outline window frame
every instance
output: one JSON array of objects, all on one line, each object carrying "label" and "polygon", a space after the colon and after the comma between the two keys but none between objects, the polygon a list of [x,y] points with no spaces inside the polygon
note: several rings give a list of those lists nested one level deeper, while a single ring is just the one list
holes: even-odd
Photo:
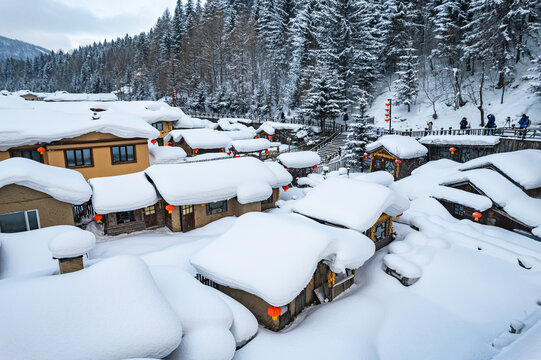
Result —
[{"label": "window frame", "polygon": [[[0,216],[13,214],[22,213],[24,214],[26,229],[25,231],[29,231],[39,229],[41,228],[39,213],[38,209],[30,209],[28,210],[18,211],[2,214],[0,214]],[[30,225],[28,216],[28,212],[32,212],[33,210],[36,214],[37,228],[33,229],[30,229]],[[1,224],[0,227],[0,233],[3,233],[1,228]]]},{"label": "window frame", "polygon": [[[124,224],[129,224],[137,221],[137,217],[135,215],[135,211],[131,210],[132,211],[126,211],[116,212],[115,215],[116,223],[117,225]],[[122,221],[123,222],[119,222],[120,214],[124,214],[122,213],[127,213],[131,215],[130,217],[130,221],[126,222]],[[132,217],[133,215],[133,220],[131,219]]]},{"label": "window frame", "polygon": [[[66,168],[84,168],[93,167],[94,165],[93,152],[92,148],[88,147],[90,148],[80,148],[68,149],[64,149],[64,153],[65,163]],[[69,150],[74,152],[74,160],[76,165],[74,166],[69,166],[68,158],[68,154]],[[90,155],[90,165],[85,165],[84,162],[84,150],[88,150]],[[83,159],[83,165],[78,165],[76,164],[77,160],[76,152],[81,150],[81,154]]]},{"label": "window frame", "polygon": [[[205,205],[206,211],[206,215],[208,216],[217,214],[224,213],[228,211],[227,202],[227,200],[221,200],[223,201],[218,201],[210,203],[206,203]],[[216,204],[219,203],[223,203],[223,204],[220,208],[210,209],[211,204]],[[221,211],[216,211],[216,210],[220,210]]]},{"label": "window frame", "polygon": [[147,216],[156,214],[156,210],[155,205],[151,205],[144,208],[144,215]]},{"label": "window frame", "polygon": [[[134,144],[130,144],[126,145],[120,145],[110,146],[110,150],[111,160],[112,165],[119,165],[131,163],[136,163],[137,161],[136,145]],[[133,160],[128,160],[124,161],[120,160],[115,162],[113,149],[118,147],[119,155],[120,159],[122,159],[121,148],[125,148],[126,158],[127,160],[128,156],[128,152],[127,148],[132,146],[133,150]]]},{"label": "window frame", "polygon": [[457,204],[455,202],[453,209],[453,214],[460,216],[463,216],[465,212],[464,210],[465,210],[463,205]]},{"label": "window frame", "polygon": [[[13,150],[9,152],[10,156],[10,158],[21,157],[19,158],[24,158],[36,161],[38,161],[33,158],[32,157],[32,153],[36,151],[40,159],[39,161],[40,163],[44,163],[44,158],[43,154],[39,154],[39,151],[38,153],[37,148],[32,148],[34,149],[29,149]],[[23,156],[23,152],[24,154],[25,152],[30,153],[30,157]],[[20,156],[14,155],[18,153],[22,156]]]},{"label": "window frame", "polygon": [[161,122],[156,122],[151,125],[157,129],[157,130],[162,131],[163,131],[163,123]]}]

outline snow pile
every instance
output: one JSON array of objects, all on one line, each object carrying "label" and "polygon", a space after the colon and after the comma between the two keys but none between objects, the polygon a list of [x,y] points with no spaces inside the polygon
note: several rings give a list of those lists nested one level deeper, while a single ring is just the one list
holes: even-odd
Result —
[{"label": "snow pile", "polygon": [[[109,103],[106,104],[109,108],[124,112],[143,119],[150,124],[162,121],[171,122],[175,122],[181,119],[188,117],[180,108],[169,106],[166,102],[152,101],[121,101],[117,102]],[[98,108],[103,104],[98,104]]]},{"label": "snow pile", "polygon": [[320,164],[321,160],[317,152],[311,151],[300,151],[296,152],[290,152],[279,155],[277,158],[278,161],[288,168],[306,168],[314,166]]},{"label": "snow pile", "polygon": [[157,164],[178,163],[184,161],[187,155],[184,149],[176,146],[159,146],[156,144],[149,144],[149,159],[151,164]]},{"label": "snow pile", "polygon": [[223,132],[233,140],[243,140],[252,139],[254,138],[255,130],[254,132],[250,126],[250,130],[240,131],[225,131]]},{"label": "snow pile", "polygon": [[292,181],[293,180],[291,175],[288,171],[287,172],[283,166],[276,162],[268,160],[264,162],[264,165],[273,173],[276,178],[279,185],[277,186],[280,186],[289,185]]},{"label": "snow pile", "polygon": [[223,152],[219,152],[215,153],[209,153],[193,156],[187,157],[184,162],[196,162],[214,160],[229,158],[229,157],[230,156]]},{"label": "snow pile", "polygon": [[232,147],[236,152],[243,153],[248,153],[262,151],[270,148],[271,145],[269,140],[262,138],[257,139],[235,140],[230,143],[230,147]]},{"label": "snow pile", "polygon": [[416,279],[422,277],[422,269],[414,263],[407,260],[407,259],[396,254],[390,254],[384,255],[383,262],[389,269],[395,270],[399,275],[411,279]]},{"label": "snow pile", "polygon": [[[366,182],[370,182],[386,186],[388,186],[394,182],[394,177],[389,173],[385,171],[377,171],[369,173],[350,173],[349,178],[353,180]],[[322,183],[325,179],[337,176],[344,177],[348,177],[347,173],[347,169],[340,168],[346,170],[345,174],[338,171],[332,171],[325,175],[318,173],[311,173],[304,177],[298,179],[297,182],[298,185],[306,185],[312,187],[314,187]]]},{"label": "snow pile", "polygon": [[225,148],[232,140],[224,132],[208,129],[189,129],[187,130],[173,130],[163,139],[169,143],[171,139],[178,143],[183,139],[193,149],[214,149]]},{"label": "snow pile", "polygon": [[240,184],[237,189],[237,198],[238,202],[242,204],[246,204],[258,201],[262,201],[268,199],[272,195],[273,191],[270,185],[266,182],[253,181]]},{"label": "snow pile", "polygon": [[133,210],[143,208],[155,204],[158,200],[158,196],[154,187],[148,180],[144,172],[140,172],[130,174],[106,177],[88,179],[93,191],[92,200],[94,211],[99,214],[106,214],[116,212]]},{"label": "snow pile", "polygon": [[[241,216],[231,229],[191,258],[191,262],[202,275],[219,283],[230,287],[243,290],[256,295],[272,305],[281,306],[290,302],[304,289],[311,279],[319,261],[325,260],[334,272],[343,273],[347,269],[356,269],[374,254],[375,248],[373,242],[365,236],[355,231],[322,225],[314,221],[297,214],[281,214],[249,213]],[[272,229],[272,231],[261,231],[261,229]]]},{"label": "snow pile", "polygon": [[510,152],[493,154],[471,160],[459,166],[459,170],[466,170],[489,166],[493,166],[500,171],[527,190],[541,187],[541,150],[528,149]]},{"label": "snow pile", "polygon": [[89,94],[85,93],[69,93],[65,91],[58,91],[53,94],[50,94],[44,98],[44,101],[49,102],[57,102],[74,101],[78,102],[87,101],[105,101],[103,102],[112,101],[116,101],[118,100],[117,96],[113,93],[93,93]]},{"label": "snow pile", "polygon": [[376,141],[371,143],[366,146],[366,151],[371,153],[383,147],[388,153],[398,158],[405,159],[410,159],[424,156],[428,153],[428,149],[417,141],[415,138],[407,136],[395,135],[386,135],[381,137]]},{"label": "snow pile", "polygon": [[75,229],[63,232],[59,234],[50,240],[48,246],[52,254],[54,259],[73,258],[86,254],[96,245],[96,239],[93,233],[75,228]]},{"label": "snow pile", "polygon": [[[276,188],[289,184],[292,176],[281,167],[272,169],[264,163],[252,157],[244,157],[212,161],[197,162],[182,164],[153,165],[146,170],[146,174],[152,179],[162,197],[170,204],[177,205],[185,205],[206,203],[230,199],[238,195],[240,186],[245,187],[247,183],[263,183],[272,188]],[[247,202],[260,201],[261,194],[259,190],[254,192],[251,189],[244,193],[245,197],[249,192],[255,197],[242,199]]]},{"label": "snow pile", "polygon": [[420,143],[428,145],[445,145],[468,146],[494,146],[500,142],[500,137],[498,136],[467,135],[431,135],[423,137],[419,140]]},{"label": "snow pile", "polygon": [[219,119],[217,122],[219,128],[224,131],[249,131],[249,127],[241,123],[237,122],[231,122],[228,120],[224,118],[225,119]]},{"label": "snow pile", "polygon": [[26,158],[11,158],[0,162],[0,188],[10,184],[14,184],[30,188],[49,195],[54,198],[60,201],[72,204],[81,204],[89,200],[92,193],[90,187],[80,173],[74,170],[46,165]]},{"label": "snow pile", "polygon": [[10,309],[2,312],[2,325],[0,329],[0,345],[3,357],[15,359],[88,359],[97,360],[139,358],[163,358],[177,348],[181,341],[182,330],[180,321],[157,288],[147,266],[138,258],[124,256],[102,261],[84,270],[60,276],[37,277],[14,281],[10,280],[0,281],[0,309]]},{"label": "snow pile", "polygon": [[218,125],[217,124],[205,119],[194,118],[187,115],[185,115],[175,122],[174,128],[179,129],[202,129],[206,128],[211,129],[216,129]]},{"label": "snow pile", "polygon": [[342,177],[334,177],[326,180],[312,190],[302,199],[295,203],[292,207],[293,211],[315,219],[346,227],[363,232],[374,225],[378,219],[383,213],[393,216],[403,213],[409,206],[408,200],[386,187],[378,184],[353,180]]}]

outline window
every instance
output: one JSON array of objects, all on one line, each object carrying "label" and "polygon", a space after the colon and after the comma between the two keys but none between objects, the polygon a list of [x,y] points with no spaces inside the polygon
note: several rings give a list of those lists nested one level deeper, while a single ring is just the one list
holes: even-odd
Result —
[{"label": "window", "polygon": [[163,129],[163,123],[159,122],[155,123],[153,123],[152,126],[156,128],[158,130],[162,131]]},{"label": "window", "polygon": [[271,196],[265,200],[261,201],[261,204],[269,204],[273,202],[273,194],[271,194]]},{"label": "window", "polygon": [[219,202],[207,203],[206,206],[206,214],[208,215],[220,213],[228,211],[227,210],[227,201],[217,201]]},{"label": "window", "polygon": [[11,151],[10,153],[10,157],[21,157],[29,159],[43,163],[43,156],[36,150],[22,150],[20,151]]},{"label": "window", "polygon": [[29,210],[27,211],[18,212],[0,215],[0,232],[5,233],[11,233],[32,230],[40,228],[38,210]]},{"label": "window", "polygon": [[157,140],[156,138],[158,146],[164,146],[164,142],[163,138],[158,138]]},{"label": "window", "polygon": [[454,214],[459,215],[464,215],[464,206],[457,204],[455,204],[454,207]]},{"label": "window", "polygon": [[374,236],[373,241],[376,243],[386,239],[388,234],[388,226],[389,222],[386,220],[376,224],[374,227]]},{"label": "window", "polygon": [[66,164],[67,167],[80,167],[93,166],[92,153],[90,147],[85,149],[81,149],[65,150],[65,154]]},{"label": "window", "polygon": [[[449,145],[449,147],[438,147],[437,154],[437,158],[440,159],[445,159],[443,158],[452,159],[453,157],[454,156],[450,153],[449,148],[453,145]],[[457,149],[457,152],[461,151],[459,150],[461,149]]]},{"label": "window", "polygon": [[393,160],[387,159],[385,162],[385,171],[386,171],[394,175],[395,169],[395,164]]},{"label": "window", "polygon": [[111,147],[112,153],[112,158],[113,164],[120,163],[130,162],[134,162],[135,160],[135,153],[134,146],[132,145],[128,145],[126,146],[119,146]]},{"label": "window", "polygon": [[460,160],[463,164],[464,163],[474,158],[474,150],[471,148],[464,148],[462,149],[461,150],[461,155]]},{"label": "window", "polygon": [[144,212],[144,214],[148,216],[149,215],[155,214],[155,207],[156,206],[153,205],[145,207]]},{"label": "window", "polygon": [[128,211],[124,212],[117,212],[116,215],[117,224],[127,223],[135,221],[135,216],[134,211]]},{"label": "window", "polygon": [[[182,205],[182,215],[187,215],[193,213],[193,205]],[[207,213],[208,215],[208,211],[207,209]]]}]

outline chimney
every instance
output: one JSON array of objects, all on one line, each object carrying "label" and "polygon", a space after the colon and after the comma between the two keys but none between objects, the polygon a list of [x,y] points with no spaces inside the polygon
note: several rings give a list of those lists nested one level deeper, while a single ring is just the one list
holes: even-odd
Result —
[{"label": "chimney", "polygon": [[49,249],[53,255],[53,259],[58,259],[59,263],[60,273],[63,274],[78,271],[84,269],[83,256],[95,246],[96,240],[93,233],[75,228],[73,229],[62,233],[49,241]]}]

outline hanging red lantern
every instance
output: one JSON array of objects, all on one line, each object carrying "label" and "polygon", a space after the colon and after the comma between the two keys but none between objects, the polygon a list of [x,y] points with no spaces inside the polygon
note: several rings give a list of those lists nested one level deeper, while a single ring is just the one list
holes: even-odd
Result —
[{"label": "hanging red lantern", "polygon": [[386,108],[387,107],[390,107],[390,103],[385,103]]},{"label": "hanging red lantern", "polygon": [[284,169],[289,172],[289,169],[287,168]]},{"label": "hanging red lantern", "polygon": [[225,148],[221,148],[221,152],[225,152]]},{"label": "hanging red lantern", "polygon": [[170,143],[168,143],[167,146],[172,146],[172,144]]},{"label": "hanging red lantern", "polygon": [[236,157],[234,158],[240,158],[240,155],[238,154],[234,156]]},{"label": "hanging red lantern", "polygon": [[157,140],[156,139],[152,139],[151,142],[153,145],[157,143]]},{"label": "hanging red lantern", "polygon": [[37,150],[42,156],[43,154],[46,150],[45,147],[38,147]]},{"label": "hanging red lantern", "polygon": [[229,151],[228,150],[227,155],[231,155],[231,151]]},{"label": "hanging red lantern", "polygon": [[401,160],[400,159],[396,159],[395,162],[396,164],[400,164],[401,162]]},{"label": "hanging red lantern", "polygon": [[474,212],[472,215],[472,216],[474,219],[474,221],[478,221],[482,216],[483,215],[479,212]]},{"label": "hanging red lantern", "polygon": [[450,153],[453,154],[455,154],[453,153],[457,150],[456,149],[455,147],[450,147],[452,148],[449,148]]},{"label": "hanging red lantern", "polygon": [[268,136],[268,140],[272,142],[273,136]]},{"label": "hanging red lantern", "polygon": [[194,148],[196,149],[193,149],[194,153],[198,153],[199,149],[198,148]]},{"label": "hanging red lantern", "polygon": [[93,220],[95,220],[98,224],[102,222],[101,221],[103,217],[101,214],[95,214],[93,218]]},{"label": "hanging red lantern", "polygon": [[368,158],[369,156],[369,154],[365,152],[364,155],[363,153],[364,158]]},{"label": "hanging red lantern", "polygon": [[389,122],[390,120],[391,119],[387,118],[386,117],[385,122]]},{"label": "hanging red lantern", "polygon": [[388,113],[389,112],[389,108],[387,108],[384,110]]},{"label": "hanging red lantern", "polygon": [[268,155],[270,153],[269,150],[265,150],[265,154]]},{"label": "hanging red lantern", "polygon": [[316,168],[317,170],[317,165],[314,165],[312,168],[315,170]]},{"label": "hanging red lantern", "polygon": [[165,209],[169,212],[167,213],[172,214],[173,211],[175,207],[175,206],[170,204],[165,207]]},{"label": "hanging red lantern", "polygon": [[272,319],[273,320],[277,320],[279,316],[280,316],[282,311],[280,307],[269,306],[268,309],[268,314]]},{"label": "hanging red lantern", "polygon": [[284,186],[282,187],[285,192],[286,190],[286,193],[289,188],[289,186],[285,185],[287,186]]}]

